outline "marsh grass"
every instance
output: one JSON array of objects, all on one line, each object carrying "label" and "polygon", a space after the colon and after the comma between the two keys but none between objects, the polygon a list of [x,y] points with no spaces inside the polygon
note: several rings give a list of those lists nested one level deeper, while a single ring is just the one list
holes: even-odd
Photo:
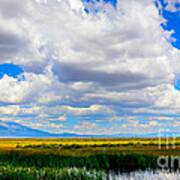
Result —
[{"label": "marsh grass", "polygon": [[43,167],[52,168],[70,168],[68,167],[84,168],[84,167],[88,169],[102,170],[111,171],[109,170],[118,171],[131,171],[133,170],[150,168],[155,169],[157,166],[157,158],[152,156],[146,155],[140,155],[126,152],[114,154],[107,154],[109,153],[99,154],[99,153],[86,156],[81,156],[81,154],[77,154],[76,156],[71,156],[48,153],[36,152],[31,153],[24,151],[26,152],[20,151],[11,151],[6,153],[0,154],[0,162],[2,163],[9,164],[15,167],[21,166],[24,167],[30,167],[45,168]]},{"label": "marsh grass", "polygon": [[[80,139],[16,139],[0,140],[0,175],[0,179],[17,180],[25,179],[30,180],[35,180],[39,178],[44,180],[65,179],[88,179],[90,174],[92,174],[91,179],[104,179],[104,175],[102,172],[109,174],[109,172],[119,173],[120,172],[129,172],[143,170],[150,170],[155,171],[158,167],[157,162],[157,158],[162,155],[166,155],[170,157],[172,155],[180,155],[180,147],[178,146],[174,149],[166,149],[165,139],[162,139],[161,149],[158,149],[158,138],[133,138],[97,139],[90,138],[84,139]],[[1,142],[9,143],[14,146],[6,148],[1,147]],[[178,139],[176,143],[178,145],[180,141]]]},{"label": "marsh grass", "polygon": [[37,167],[15,167],[8,165],[6,166],[1,166],[0,169],[0,179],[3,180],[102,180],[107,179],[107,175],[104,173],[100,171],[99,172],[91,170],[92,171],[87,170],[84,168],[79,169],[75,168],[65,168],[61,169],[45,168],[38,169]]}]

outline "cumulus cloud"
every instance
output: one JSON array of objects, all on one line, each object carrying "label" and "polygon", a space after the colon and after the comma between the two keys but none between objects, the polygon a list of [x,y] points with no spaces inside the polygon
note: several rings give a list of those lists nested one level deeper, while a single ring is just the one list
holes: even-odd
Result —
[{"label": "cumulus cloud", "polygon": [[15,0],[11,1],[12,0],[1,0],[0,8],[0,12],[3,17],[8,19],[13,18],[15,18],[26,15],[26,8],[28,1]]},{"label": "cumulus cloud", "polygon": [[74,128],[77,129],[84,130],[88,130],[93,129],[97,127],[97,124],[86,121],[83,121],[81,125],[75,125]]},{"label": "cumulus cloud", "polygon": [[80,108],[68,106],[62,106],[61,109],[66,112],[70,114],[77,115],[97,114],[113,114],[113,111],[109,108],[105,106],[99,105],[94,104],[87,108]]},{"label": "cumulus cloud", "polygon": [[[25,71],[25,73],[21,75],[18,79],[4,75],[2,79],[0,79],[0,103],[5,105],[12,104],[21,104],[31,105],[32,103],[37,104],[45,104],[53,101],[57,101],[60,97],[56,95],[54,90],[51,90],[51,86],[53,86],[54,82],[54,78],[52,77],[50,73],[37,74],[31,73],[26,73]],[[61,86],[58,83],[53,88]],[[56,99],[54,99],[54,96],[56,96]],[[46,99],[43,98],[46,97]]]},{"label": "cumulus cloud", "polygon": [[52,119],[49,120],[53,121],[66,121],[67,120],[67,116],[65,115],[61,116],[60,116],[56,118]]},{"label": "cumulus cloud", "polygon": [[[171,37],[172,32],[166,31],[162,29],[161,24],[165,23],[165,19],[159,14],[159,11],[152,0],[143,1],[139,0],[122,0],[117,2],[116,9],[109,3],[105,3],[101,1],[95,4],[87,3],[83,3],[79,0],[29,0],[25,1],[15,0],[12,2],[8,0],[2,0],[0,7],[0,58],[9,62],[17,64],[25,70],[24,78],[16,79],[5,75],[0,81],[0,104],[7,105],[36,105],[47,106],[47,112],[39,111],[39,118],[49,118],[45,115],[50,113],[52,105],[56,113],[67,114],[78,116],[93,114],[117,114],[121,111],[126,111],[134,113],[158,113],[162,108],[177,111],[180,106],[180,92],[174,89],[172,83],[175,76],[178,72],[179,62],[179,50],[175,49],[168,41]],[[168,3],[167,9],[174,11],[176,1],[170,1],[166,0]],[[60,121],[66,120],[65,116],[58,115]],[[84,8],[89,9],[89,14],[85,13]]]}]

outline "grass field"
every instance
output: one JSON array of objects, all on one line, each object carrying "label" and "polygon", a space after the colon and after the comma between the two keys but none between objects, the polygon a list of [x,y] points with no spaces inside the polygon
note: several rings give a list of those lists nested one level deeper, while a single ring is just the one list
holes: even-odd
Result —
[{"label": "grass field", "polygon": [[[54,144],[70,145],[74,144],[81,145],[103,145],[107,144],[118,145],[158,145],[159,143],[159,139],[157,138],[45,138],[39,139],[41,138],[33,139],[26,139],[21,138],[23,139],[0,139],[0,148],[16,148],[17,145],[24,146],[30,145],[34,145],[49,144],[49,145]],[[180,145],[180,138],[176,138],[174,142],[174,140],[173,138],[169,138],[168,141],[169,145],[174,145],[172,144],[176,143],[176,145]],[[161,138],[161,145],[165,145],[168,143],[167,142],[166,138]]]},{"label": "grass field", "polygon": [[[167,139],[163,138],[161,140],[161,148],[159,147],[159,138],[116,138],[112,139],[104,138],[65,138],[67,139],[60,138],[56,139],[0,139],[0,179],[9,176],[9,179],[24,179],[64,179],[105,179],[103,172],[107,173],[111,171],[117,172],[122,171],[128,172],[140,169],[142,170],[149,169],[154,169],[158,168],[157,163],[157,158],[162,155],[168,156],[169,158],[172,156],[180,156],[180,137],[175,140],[171,138]],[[177,169],[177,166],[173,167]],[[90,173],[92,171],[95,173]]]}]

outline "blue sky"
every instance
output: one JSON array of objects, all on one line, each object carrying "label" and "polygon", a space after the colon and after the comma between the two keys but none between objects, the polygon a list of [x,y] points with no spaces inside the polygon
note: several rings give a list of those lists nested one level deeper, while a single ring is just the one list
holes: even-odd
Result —
[{"label": "blue sky", "polygon": [[[179,11],[175,12],[173,12],[166,10],[167,3],[163,2],[163,0],[160,1],[163,7],[162,12],[161,12],[163,16],[167,21],[167,22],[164,26],[164,23],[162,26],[164,29],[169,31],[174,30],[174,34],[173,32],[172,37],[177,41],[172,42],[172,45],[177,48],[180,49],[180,13]],[[177,8],[179,6],[178,3],[176,4]]]},{"label": "blue sky", "polygon": [[126,0],[117,1],[113,0],[98,1],[86,0],[72,0],[50,1],[30,1],[32,10],[19,0],[12,2],[8,0],[3,2],[0,6],[0,17],[1,21],[0,30],[0,53],[0,118],[4,121],[11,121],[45,131],[56,133],[69,132],[83,134],[116,134],[127,133],[136,134],[140,133],[144,134],[158,132],[159,129],[169,129],[177,132],[180,125],[180,74],[179,70],[180,34],[180,17],[179,4],[175,1],[166,0],[154,1],[149,0],[142,2],[135,0],[130,0],[128,4]]},{"label": "blue sky", "polygon": [[3,78],[4,75],[10,76],[14,78],[18,78],[18,76],[22,74],[24,72],[22,68],[20,66],[12,64],[4,63],[6,64],[2,63],[4,64],[0,64],[0,69],[1,75],[0,73],[0,78]]}]

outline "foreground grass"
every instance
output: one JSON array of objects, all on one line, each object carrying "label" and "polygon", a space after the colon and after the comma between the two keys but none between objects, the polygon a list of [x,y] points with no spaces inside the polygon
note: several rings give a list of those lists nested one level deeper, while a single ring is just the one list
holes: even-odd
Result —
[{"label": "foreground grass", "polygon": [[[31,179],[35,180],[39,178],[44,180],[63,179],[102,179],[104,174],[100,172],[120,172],[129,172],[137,170],[155,169],[158,168],[157,159],[160,155],[175,156],[180,156],[180,143],[179,139],[174,143],[173,140],[169,140],[170,144],[168,149],[166,149],[166,143],[165,139],[162,139],[161,144],[161,149],[159,149],[157,138],[138,138],[130,139],[126,138],[114,139],[96,139],[90,138],[82,139],[77,139],[5,139],[0,139],[0,179],[17,179],[19,180],[24,179],[31,180]],[[1,142],[9,142],[11,146],[1,146]],[[176,148],[171,147],[175,143]],[[174,166],[175,170],[178,166]]]},{"label": "foreground grass", "polygon": [[1,166],[0,169],[0,179],[3,180],[77,180],[102,180],[107,179],[107,175],[105,173],[98,171],[100,172],[94,171],[87,171],[86,169],[66,168],[62,169],[44,168],[38,169],[35,167],[29,167],[31,168],[23,167],[14,167],[9,165],[7,166]]},{"label": "foreground grass", "polygon": [[8,151],[1,153],[0,154],[0,161],[2,165],[4,164],[8,164],[14,167],[19,167],[17,166],[25,167],[48,168],[60,168],[58,169],[65,168],[73,167],[80,168],[84,168],[84,167],[89,170],[93,169],[97,170],[114,171],[127,171],[127,172],[136,170],[140,169],[144,170],[148,168],[149,169],[153,169],[157,168],[157,157],[155,156],[139,154],[135,154],[130,152],[125,152],[113,153],[109,152],[97,153],[85,156],[84,156],[80,154],[76,154],[76,156],[57,154],[53,154],[52,152],[42,151],[44,152],[37,151],[31,152],[33,151],[17,151],[11,150],[13,151]]}]

